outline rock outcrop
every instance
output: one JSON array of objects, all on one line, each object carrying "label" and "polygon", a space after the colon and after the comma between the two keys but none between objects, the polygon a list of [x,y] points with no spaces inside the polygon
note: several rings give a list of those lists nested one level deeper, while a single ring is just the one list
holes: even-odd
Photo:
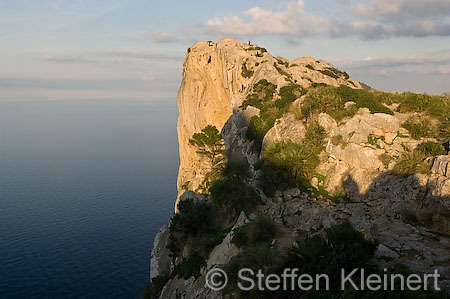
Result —
[{"label": "rock outcrop", "polygon": [[[418,274],[432,273],[436,268],[441,275],[440,286],[450,293],[450,153],[432,155],[423,161],[428,171],[401,176],[394,174],[394,168],[404,156],[415,152],[421,143],[438,141],[435,137],[412,138],[403,125],[413,115],[397,111],[389,113],[373,113],[366,107],[355,108],[356,103],[350,99],[345,103],[345,109],[354,109],[352,114],[338,121],[327,113],[318,113],[314,119],[324,131],[324,147],[318,155],[319,162],[309,189],[278,190],[273,196],[267,196],[259,189],[258,182],[260,172],[256,165],[261,158],[260,149],[246,136],[252,117],[259,116],[265,111],[252,105],[241,105],[254,91],[254,86],[263,79],[276,85],[275,99],[279,98],[280,88],[295,83],[305,88],[325,84],[337,87],[346,85],[351,92],[362,88],[359,83],[325,62],[307,56],[289,61],[281,57],[274,57],[261,48],[244,44],[232,39],[224,39],[217,43],[201,41],[188,49],[183,67],[183,79],[178,95],[179,110],[178,131],[180,154],[180,166],[177,185],[180,201],[209,202],[208,196],[194,193],[209,170],[208,163],[189,142],[190,137],[208,125],[214,125],[221,131],[228,159],[245,161],[250,164],[252,173],[249,183],[258,191],[264,203],[258,206],[252,215],[243,213],[227,226],[229,230],[221,242],[208,255],[198,277],[185,280],[173,274],[180,261],[169,256],[168,251],[170,224],[161,228],[156,238],[151,260],[151,277],[170,277],[162,290],[160,298],[223,298],[222,293],[212,291],[205,286],[207,271],[215,266],[226,264],[241,251],[232,241],[236,229],[260,214],[268,216],[282,232],[282,237],[273,240],[273,247],[284,250],[293,245],[299,236],[310,236],[347,220],[369,240],[375,240],[379,243],[372,262],[382,268],[402,264]],[[300,144],[307,138],[308,124],[301,116],[305,96],[299,94],[288,110],[275,120],[260,144],[262,149],[276,142],[289,140]],[[322,191],[314,194],[313,189]]]},{"label": "rock outcrop", "polygon": [[[276,84],[280,88],[286,85],[291,81],[303,86],[309,86],[313,83],[323,83],[334,86],[346,85],[355,88],[361,88],[357,81],[344,76],[336,78],[330,77],[322,72],[332,66],[323,61],[317,61],[310,57],[297,58],[291,61],[278,57],[274,57],[262,49],[239,42],[231,38],[226,38],[217,43],[209,42],[199,42],[188,49],[183,66],[181,86],[178,93],[179,118],[177,128],[179,144],[180,164],[177,183],[179,196],[187,187],[191,190],[196,190],[208,170],[208,166],[202,158],[189,143],[189,139],[207,125],[213,125],[220,130],[239,107],[248,94],[252,92],[254,84],[260,80],[265,79]],[[243,113],[247,120],[259,113],[252,107]],[[235,120],[229,121],[239,126],[243,124],[239,114]],[[244,76],[243,67],[254,73],[250,76]]]}]

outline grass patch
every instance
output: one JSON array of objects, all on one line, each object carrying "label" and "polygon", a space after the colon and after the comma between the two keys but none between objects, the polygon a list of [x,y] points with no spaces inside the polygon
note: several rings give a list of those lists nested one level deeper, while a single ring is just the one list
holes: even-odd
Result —
[{"label": "grass patch", "polygon": [[403,155],[398,163],[394,166],[393,171],[394,174],[401,177],[406,177],[418,173],[429,174],[431,165],[429,163],[425,162],[426,156],[423,152],[416,150],[407,152]]},{"label": "grass patch", "polygon": [[424,117],[410,116],[412,117],[408,118],[402,126],[406,129],[407,129],[409,133],[412,138],[418,140],[425,137],[432,137],[435,135],[436,131],[433,125],[430,120]]},{"label": "grass patch", "polygon": [[[327,113],[338,122],[347,117],[351,117],[357,113],[358,108],[364,107],[369,109],[371,113],[384,113],[393,115],[393,111],[384,106],[374,95],[374,93],[358,89],[353,89],[347,86],[334,87],[332,86],[314,86],[316,87],[309,88],[305,98],[305,100],[301,108],[303,117],[307,119],[320,113]],[[355,104],[345,108],[345,103],[352,100]]]},{"label": "grass patch", "polygon": [[443,155],[447,154],[447,152],[442,144],[434,142],[423,142],[425,143],[421,143],[417,148],[418,151],[422,152],[425,156],[430,157],[434,156]]}]

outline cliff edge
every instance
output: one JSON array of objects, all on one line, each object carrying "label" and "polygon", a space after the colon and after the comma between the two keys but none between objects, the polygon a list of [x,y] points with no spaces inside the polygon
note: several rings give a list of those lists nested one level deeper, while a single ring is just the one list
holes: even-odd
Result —
[{"label": "cliff edge", "polygon": [[[430,289],[407,293],[410,298],[429,296],[445,297],[450,291],[450,97],[407,93],[389,93],[365,88],[346,73],[321,60],[304,56],[290,61],[282,57],[274,57],[260,46],[241,43],[233,39],[224,39],[218,42],[199,42],[187,50],[178,100],[180,114],[177,125],[180,153],[180,166],[177,184],[176,212],[167,225],[161,228],[155,239],[151,260],[151,285],[146,295],[150,298],[258,298],[268,293],[239,290],[236,285],[237,269],[244,267],[276,274],[282,266],[308,271],[322,271],[335,278],[341,269],[367,268],[373,275],[389,268],[389,273],[413,273],[424,276],[439,271],[440,281],[431,288],[445,293],[430,293]],[[230,278],[229,287],[216,291],[207,286],[209,270],[222,268]],[[335,285],[326,294],[335,298],[346,298],[394,295],[351,290],[339,291]],[[311,291],[297,290],[290,293],[269,293],[274,297],[298,298],[319,295]]]}]

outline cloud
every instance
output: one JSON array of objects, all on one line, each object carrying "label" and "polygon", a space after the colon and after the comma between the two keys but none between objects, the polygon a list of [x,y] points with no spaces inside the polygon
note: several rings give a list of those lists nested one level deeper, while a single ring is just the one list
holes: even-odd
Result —
[{"label": "cloud", "polygon": [[420,55],[411,55],[407,56],[398,56],[376,57],[367,57],[357,60],[338,61],[332,62],[342,68],[360,69],[375,68],[379,68],[390,67],[390,68],[406,66],[421,66],[425,65],[432,66],[441,66],[446,64],[450,64],[450,56],[440,56],[436,57]]},{"label": "cloud", "polygon": [[42,60],[51,62],[66,63],[87,63],[89,64],[98,63],[98,61],[94,59],[92,59],[80,57],[72,56],[74,57],[56,57],[52,55],[46,54],[42,56]]},{"label": "cloud", "polygon": [[333,33],[339,36],[346,35],[358,35],[364,38],[370,39],[392,37],[415,37],[438,36],[450,36],[450,25],[448,17],[450,13],[450,0],[372,0],[368,5],[360,4],[353,8],[353,12],[355,16],[361,18],[364,26],[352,26],[351,23],[338,26]]},{"label": "cloud", "polygon": [[142,76],[142,80],[145,81],[152,81],[156,79],[156,77],[153,73],[149,72],[145,73]]},{"label": "cloud", "polygon": [[153,33],[151,36],[153,41],[159,43],[165,43],[176,42],[177,40],[176,36],[175,35],[164,32],[162,33]]},{"label": "cloud", "polygon": [[108,54],[113,55],[111,56],[130,58],[140,59],[155,60],[168,60],[183,61],[184,57],[180,55],[176,54],[164,53],[156,53],[137,51],[117,51],[113,52],[109,52]]},{"label": "cloud", "polygon": [[355,7],[355,12],[359,15],[371,19],[393,21],[393,18],[416,17],[421,17],[419,18],[427,17],[448,16],[450,13],[450,1],[446,0],[378,0],[376,1],[372,0],[370,4],[366,5],[360,4]]},{"label": "cloud", "polygon": [[303,0],[284,3],[284,9],[277,11],[262,8],[258,6],[249,9],[238,15],[209,19],[206,23],[199,25],[204,34],[244,36],[267,35],[275,34],[299,38],[318,35],[323,35],[337,38],[351,36],[355,36],[365,39],[375,39],[395,37],[405,37],[450,36],[450,0],[372,0],[365,4],[360,4],[356,6],[348,5],[341,9],[334,12],[327,18],[308,12]]},{"label": "cloud", "polygon": [[209,19],[206,23],[201,26],[204,32],[208,34],[246,36],[253,35],[276,34],[303,36],[311,35],[322,32],[326,32],[330,24],[325,18],[306,13],[303,0],[285,3],[285,9],[278,11],[267,10],[259,7],[254,7],[244,12],[244,16],[250,21],[246,22],[243,18],[237,16]]}]

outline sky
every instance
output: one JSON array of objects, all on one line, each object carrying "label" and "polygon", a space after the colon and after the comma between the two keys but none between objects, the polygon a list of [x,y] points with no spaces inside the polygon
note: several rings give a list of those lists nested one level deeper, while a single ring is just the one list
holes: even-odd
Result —
[{"label": "sky", "polygon": [[61,99],[148,99],[175,98],[180,84],[182,65],[186,49],[198,41],[207,40],[217,41],[227,36],[245,42],[249,40],[265,48],[273,55],[291,59],[306,56],[322,59],[349,73],[351,77],[380,90],[401,92],[406,91],[434,94],[450,91],[450,0],[315,0],[257,1],[244,0],[212,1],[194,0],[188,1],[114,0],[0,0],[0,100]]}]

